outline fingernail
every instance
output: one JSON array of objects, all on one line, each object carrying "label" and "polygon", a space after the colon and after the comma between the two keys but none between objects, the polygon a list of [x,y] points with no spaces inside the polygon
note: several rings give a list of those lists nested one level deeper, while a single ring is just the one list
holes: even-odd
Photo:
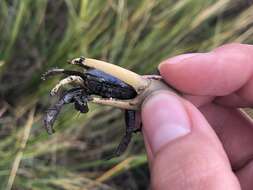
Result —
[{"label": "fingernail", "polygon": [[168,59],[160,63],[158,67],[160,69],[161,66],[165,64],[177,64],[183,61],[184,60],[200,54],[201,53],[189,53],[187,54],[179,55]]},{"label": "fingernail", "polygon": [[162,147],[168,143],[188,134],[190,131],[190,122],[186,110],[181,102],[176,96],[171,94],[167,92],[161,92],[152,96],[146,101],[144,103],[142,109],[143,131],[150,145],[151,149],[154,154],[158,152]]}]

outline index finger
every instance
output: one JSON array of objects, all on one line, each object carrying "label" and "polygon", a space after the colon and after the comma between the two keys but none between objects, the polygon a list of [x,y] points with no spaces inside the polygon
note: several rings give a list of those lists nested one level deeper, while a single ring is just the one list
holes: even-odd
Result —
[{"label": "index finger", "polygon": [[181,55],[167,60],[161,63],[159,67],[160,72],[165,81],[180,91],[192,95],[217,96],[228,97],[224,101],[228,104],[234,101],[239,105],[241,101],[245,106],[245,101],[248,106],[253,105],[253,46],[244,44],[229,44],[220,47],[208,53],[197,53]]}]

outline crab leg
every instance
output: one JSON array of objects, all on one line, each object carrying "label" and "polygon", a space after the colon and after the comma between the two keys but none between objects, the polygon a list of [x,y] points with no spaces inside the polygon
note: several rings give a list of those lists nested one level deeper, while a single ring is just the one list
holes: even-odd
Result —
[{"label": "crab leg", "polygon": [[81,57],[82,58],[77,58],[72,60],[70,63],[74,65],[78,65],[84,67],[89,67],[97,69],[109,74],[119,79],[128,84],[134,88],[138,94],[142,92],[149,84],[149,80],[148,80],[141,76],[133,72],[123,68],[116,65],[111,64],[106,62],[94,59],[86,58],[85,59]]},{"label": "crab leg", "polygon": [[67,70],[63,69],[55,68],[53,69],[51,69],[47,71],[47,72],[43,74],[41,78],[43,79],[41,80],[46,80],[47,78],[51,76],[63,74],[67,75],[71,75],[84,76],[84,74],[78,71]]},{"label": "crab leg", "polygon": [[71,83],[77,84],[81,86],[84,86],[84,82],[82,78],[79,76],[71,76],[67,77],[63,79],[52,89],[50,93],[52,96],[56,95],[59,90],[61,87]]},{"label": "crab leg", "polygon": [[83,89],[77,88],[66,91],[64,94],[59,100],[59,101],[52,106],[47,110],[43,120],[44,122],[44,126],[48,133],[51,134],[54,132],[53,125],[62,108],[64,104],[68,104],[74,102],[76,103],[74,104],[78,104],[79,112],[84,111],[84,112],[88,111],[88,108],[84,99],[84,101],[80,100],[79,102],[79,96],[83,94]]},{"label": "crab leg", "polygon": [[89,101],[93,103],[105,105],[107,105],[123,109],[126,109],[137,110],[139,105],[138,106],[138,102],[135,103],[134,99],[126,100],[122,100],[111,98],[106,98],[94,97],[90,97]]}]

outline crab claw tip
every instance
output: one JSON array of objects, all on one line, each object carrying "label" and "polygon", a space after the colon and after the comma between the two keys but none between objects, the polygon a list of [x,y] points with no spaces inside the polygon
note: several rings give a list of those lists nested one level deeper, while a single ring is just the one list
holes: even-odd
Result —
[{"label": "crab claw tip", "polygon": [[43,73],[41,77],[42,80],[46,80],[48,77],[49,75],[50,77],[50,71],[46,71],[48,72]]}]

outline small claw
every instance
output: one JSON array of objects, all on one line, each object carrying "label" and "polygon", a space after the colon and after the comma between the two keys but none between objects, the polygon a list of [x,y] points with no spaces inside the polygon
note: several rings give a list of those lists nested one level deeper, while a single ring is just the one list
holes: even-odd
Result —
[{"label": "small claw", "polygon": [[68,76],[68,77],[63,79],[56,85],[55,86],[51,91],[50,94],[51,96],[55,96],[58,92],[60,88],[68,84],[74,83],[75,85],[79,84],[77,85],[83,86],[84,84],[84,83],[83,79],[79,76],[70,75],[72,76]]},{"label": "small claw", "polygon": [[[78,99],[74,99],[77,98],[77,97],[82,95],[83,91],[81,88],[75,88],[67,91],[61,96],[59,101],[49,108],[46,112],[43,119],[44,123],[44,126],[47,132],[50,134],[54,133],[53,125],[62,108],[64,104],[67,104],[75,102],[76,109],[78,109],[78,111],[85,113],[88,111],[88,106],[85,97],[83,98],[85,99],[80,99],[80,97]],[[53,93],[55,93],[54,90]]]}]

